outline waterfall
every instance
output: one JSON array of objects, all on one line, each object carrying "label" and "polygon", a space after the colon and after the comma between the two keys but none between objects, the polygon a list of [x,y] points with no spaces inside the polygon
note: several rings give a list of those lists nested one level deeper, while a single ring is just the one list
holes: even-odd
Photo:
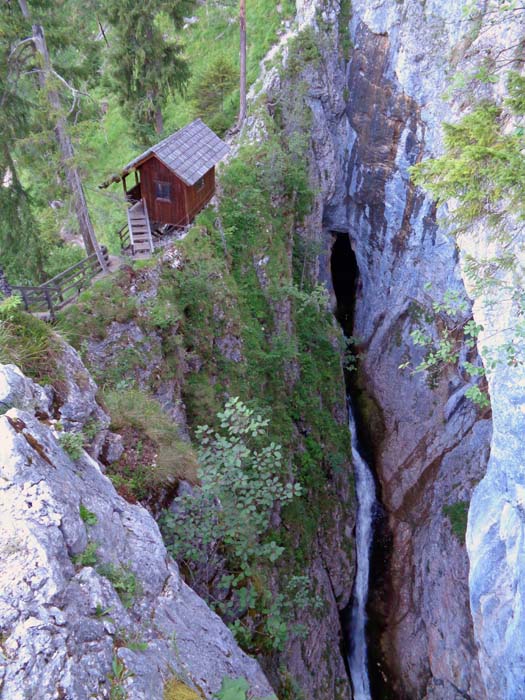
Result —
[{"label": "waterfall", "polygon": [[359,453],[355,420],[351,403],[349,401],[349,427],[351,434],[352,453],[355,477],[357,501],[356,545],[357,557],[357,571],[354,586],[350,625],[350,641],[351,645],[348,659],[350,674],[354,692],[354,700],[371,700],[365,630],[366,624],[366,607],[368,595],[369,570],[370,566],[370,551],[373,535],[373,517],[376,500],[375,482],[369,467]]}]

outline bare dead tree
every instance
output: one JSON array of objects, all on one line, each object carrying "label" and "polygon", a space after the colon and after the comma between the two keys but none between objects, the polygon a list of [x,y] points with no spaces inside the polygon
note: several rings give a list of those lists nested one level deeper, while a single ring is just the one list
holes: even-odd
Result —
[{"label": "bare dead tree", "polygon": [[87,254],[96,253],[99,262],[103,270],[107,270],[107,265],[96,237],[89,213],[80,174],[74,162],[74,151],[71,140],[67,131],[67,124],[63,112],[60,96],[57,89],[53,87],[52,80],[56,74],[53,70],[42,25],[32,22],[30,10],[25,0],[17,0],[24,19],[32,23],[32,35],[31,39],[36,53],[40,56],[41,68],[38,72],[38,78],[40,87],[45,93],[52,112],[57,115],[54,129],[60,151],[67,182],[71,192],[76,216]]}]

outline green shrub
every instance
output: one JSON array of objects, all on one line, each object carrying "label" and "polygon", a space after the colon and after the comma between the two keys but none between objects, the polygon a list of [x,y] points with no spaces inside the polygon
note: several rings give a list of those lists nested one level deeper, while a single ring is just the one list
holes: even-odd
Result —
[{"label": "green shrub", "polygon": [[140,592],[140,584],[133,573],[129,569],[109,563],[102,563],[97,568],[97,572],[109,580],[112,584],[123,604],[127,608],[131,607],[135,598]]},{"label": "green shrub", "polygon": [[463,501],[459,501],[450,505],[445,505],[442,509],[443,514],[449,519],[451,525],[452,531],[460,543],[464,545],[468,519],[469,502]]},{"label": "green shrub", "polygon": [[[224,677],[222,681],[221,688],[213,697],[217,700],[246,700],[248,691],[250,690],[250,686],[246,679],[242,677],[234,679],[226,677]],[[265,698],[256,698],[253,700],[278,700],[274,694]]]},{"label": "green shrub", "polygon": [[[269,421],[256,414],[237,398],[227,400],[223,412],[218,414],[220,429],[216,431],[206,425],[195,431],[199,445],[199,471],[202,487],[198,492],[175,499],[179,507],[176,513],[166,511],[163,521],[164,532],[171,542],[170,548],[175,556],[197,561],[206,554],[199,545],[219,540],[225,543],[233,555],[238,573],[235,580],[238,584],[252,574],[252,567],[261,560],[276,561],[282,551],[273,541],[263,542],[263,536],[269,526],[270,516],[276,502],[287,503],[302,492],[300,487],[287,479],[281,446],[271,442],[265,446],[263,440]],[[216,505],[217,499],[222,507],[218,510]]]},{"label": "green shrub", "polygon": [[89,542],[83,552],[79,554],[72,557],[72,560],[75,565],[82,566],[95,566],[98,562],[98,558],[97,551],[100,545],[96,542]]},{"label": "green shrub", "polygon": [[98,523],[98,518],[96,514],[92,512],[88,509],[81,503],[79,509],[80,516],[83,521],[86,525],[94,525]]},{"label": "green shrub", "polygon": [[74,462],[82,456],[85,439],[83,433],[66,432],[60,434],[58,439],[62,448]]}]

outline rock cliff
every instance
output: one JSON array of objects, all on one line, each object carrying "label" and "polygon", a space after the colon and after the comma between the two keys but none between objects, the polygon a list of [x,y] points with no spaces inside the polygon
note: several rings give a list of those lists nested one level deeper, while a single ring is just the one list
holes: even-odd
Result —
[{"label": "rock cliff", "polygon": [[81,448],[74,454],[62,438],[73,425],[78,431],[94,416],[102,427],[110,420],[95,400],[95,384],[71,347],[63,346],[62,366],[67,382],[61,402],[51,402],[49,394],[10,365],[0,366],[1,415],[0,420],[1,507],[2,523],[0,534],[2,555],[0,609],[2,624],[0,667],[0,697],[10,700],[82,700],[94,697],[129,697],[147,700],[164,697],[163,691],[176,683],[194,689],[194,697],[210,697],[220,689],[224,678],[246,678],[255,696],[268,697],[273,691],[257,663],[241,652],[228,628],[182,580],[176,565],[167,553],[155,521],[143,507],[129,504],[117,494],[102,465]]},{"label": "rock cliff", "polygon": [[[465,254],[494,255],[489,222],[481,223],[473,238],[459,238],[461,259],[430,198],[411,183],[408,166],[442,152],[442,121],[458,121],[480,98],[502,102],[505,80],[479,82],[468,89],[453,90],[454,77],[474,75],[481,62],[520,46],[520,17],[485,5],[474,19],[467,19],[466,3],[405,0],[401,2],[354,0],[348,30],[353,44],[344,81],[345,114],[331,90],[332,80],[321,93],[313,134],[320,183],[325,182],[322,218],[326,231],[349,231],[359,270],[354,328],[361,356],[357,386],[386,515],[373,569],[370,610],[373,623],[370,633],[373,683],[377,697],[436,698],[514,698],[523,696],[522,625],[520,594],[522,571],[516,564],[522,552],[522,492],[520,435],[523,415],[520,410],[522,378],[520,366],[499,365],[489,377],[494,433],[490,414],[476,409],[464,396],[471,381],[454,367],[437,376],[413,375],[398,368],[407,361],[416,366],[421,358],[408,335],[422,321],[439,332],[431,302],[442,299],[447,289],[465,297],[461,263]],[[474,319],[486,326],[479,343],[486,358],[515,326],[519,309],[503,297],[490,307],[486,298],[474,298]],[[467,541],[469,559],[461,536],[454,537],[450,513],[471,500]],[[322,8],[305,2],[302,12],[322,30]],[[515,220],[505,222],[519,247],[523,230]],[[521,271],[513,267],[505,282],[518,285]],[[337,84],[341,84],[341,67],[339,62]],[[343,2],[335,16],[341,17]]]}]

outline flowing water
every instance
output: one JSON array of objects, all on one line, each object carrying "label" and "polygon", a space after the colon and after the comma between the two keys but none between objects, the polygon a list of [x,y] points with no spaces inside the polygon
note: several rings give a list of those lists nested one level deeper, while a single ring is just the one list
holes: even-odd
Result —
[{"label": "flowing water", "polygon": [[352,684],[354,691],[354,700],[371,700],[367,655],[366,637],[365,633],[370,561],[370,551],[373,535],[373,518],[376,501],[376,495],[374,478],[368,465],[359,453],[356,426],[351,404],[349,402],[349,427],[351,434],[352,452],[355,476],[357,503],[356,543],[357,559],[357,571],[354,586],[350,628],[350,635],[351,645],[348,660]]}]

